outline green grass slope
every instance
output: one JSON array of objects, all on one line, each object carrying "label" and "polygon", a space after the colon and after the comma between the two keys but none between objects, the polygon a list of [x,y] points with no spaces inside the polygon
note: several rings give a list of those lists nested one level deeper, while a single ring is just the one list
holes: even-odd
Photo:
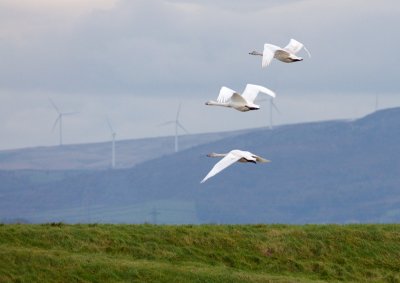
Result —
[{"label": "green grass slope", "polygon": [[119,225],[68,225],[55,223],[43,225],[0,225],[0,282],[331,282],[343,281],[350,282],[400,282],[400,225],[311,225],[299,226],[277,225],[207,225],[191,226]]}]

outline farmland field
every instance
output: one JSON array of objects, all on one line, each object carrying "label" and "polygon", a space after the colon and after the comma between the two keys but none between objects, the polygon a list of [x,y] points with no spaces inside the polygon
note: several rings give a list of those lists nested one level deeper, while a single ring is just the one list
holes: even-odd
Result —
[{"label": "farmland field", "polygon": [[280,225],[115,225],[108,224],[70,225],[60,223],[37,225],[15,224],[0,226],[0,282],[318,282],[343,281],[364,282],[368,281],[381,282],[400,282],[400,225],[306,225],[302,226]]}]

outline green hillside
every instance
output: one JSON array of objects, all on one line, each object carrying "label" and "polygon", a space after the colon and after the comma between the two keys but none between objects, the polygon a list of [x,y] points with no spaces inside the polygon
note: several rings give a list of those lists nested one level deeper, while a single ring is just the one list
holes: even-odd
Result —
[{"label": "green hillside", "polygon": [[322,282],[326,281],[381,282],[400,282],[400,225],[310,225],[300,226],[278,225],[201,225],[197,226],[117,225],[69,225],[55,223],[42,225],[0,225],[0,282]]}]

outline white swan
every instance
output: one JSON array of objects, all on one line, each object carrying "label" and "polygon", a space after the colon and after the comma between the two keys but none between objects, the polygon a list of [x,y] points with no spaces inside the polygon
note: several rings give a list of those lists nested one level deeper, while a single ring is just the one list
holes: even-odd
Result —
[{"label": "white swan", "polygon": [[231,89],[224,86],[220,89],[219,95],[216,101],[211,100],[204,103],[207,105],[230,107],[242,112],[245,112],[251,110],[256,110],[261,109],[259,105],[254,104],[254,100],[255,100],[259,92],[264,93],[272,97],[276,97],[275,93],[271,90],[267,88],[257,85],[251,84],[247,84],[245,89],[241,95],[235,91]]},{"label": "white swan", "polygon": [[235,149],[237,150],[233,150],[226,154],[211,153],[206,156],[213,157],[223,157],[219,162],[214,165],[214,166],[201,182],[202,183],[203,183],[208,179],[212,177],[229,166],[236,162],[249,162],[253,163],[262,162],[260,163],[270,162],[270,160],[265,159],[252,153],[248,151],[244,151]]},{"label": "white swan", "polygon": [[264,47],[263,53],[257,52],[258,51],[253,51],[248,54],[253,55],[257,55],[262,56],[262,66],[263,68],[267,66],[271,63],[272,59],[275,58],[283,62],[288,63],[299,61],[301,61],[304,59],[295,55],[298,52],[303,48],[308,53],[309,57],[312,57],[310,53],[303,44],[292,38],[289,43],[286,47],[282,48],[278,46],[266,43]]}]

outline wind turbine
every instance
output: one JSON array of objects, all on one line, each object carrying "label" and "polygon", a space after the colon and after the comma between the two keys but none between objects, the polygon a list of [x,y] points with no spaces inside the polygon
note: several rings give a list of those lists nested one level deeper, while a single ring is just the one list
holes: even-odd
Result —
[{"label": "wind turbine", "polygon": [[107,117],[107,123],[111,133],[112,141],[112,149],[111,162],[111,166],[114,170],[115,166],[115,141],[116,133],[113,128],[111,124],[111,123]]},{"label": "wind turbine", "polygon": [[159,125],[159,126],[163,126],[171,124],[175,124],[175,152],[177,152],[179,151],[178,138],[179,133],[178,128],[180,128],[185,132],[188,134],[190,134],[189,133],[180,122],[179,120],[179,116],[181,107],[181,104],[179,104],[176,116],[176,119],[171,121],[166,122]]},{"label": "wind turbine", "polygon": [[271,97],[269,100],[270,104],[269,102],[269,107],[270,111],[269,111],[270,116],[269,123],[270,121],[269,128],[272,129],[273,127],[273,112],[274,110],[278,112],[279,114],[280,112],[275,103],[274,104],[274,99]]},{"label": "wind turbine", "polygon": [[52,130],[53,132],[58,123],[59,125],[59,145],[62,146],[63,142],[62,124],[62,120],[63,116],[73,115],[78,113],[80,113],[75,111],[73,112],[61,112],[55,103],[49,98],[49,100],[53,107],[59,115],[57,117],[52,128]]},{"label": "wind turbine", "polygon": [[[273,113],[274,109],[277,113],[281,113],[280,112],[278,108],[274,102],[274,98],[272,97],[271,96],[268,100],[269,100],[269,129],[272,129],[273,127]],[[262,99],[258,101],[260,102],[265,101],[268,99]]]},{"label": "wind turbine", "polygon": [[154,206],[152,210],[149,214],[151,217],[152,215],[152,224],[157,224],[157,216],[161,214],[160,213]]},{"label": "wind turbine", "polygon": [[375,98],[375,112],[377,112],[379,108],[379,95],[380,94],[376,93]]}]

